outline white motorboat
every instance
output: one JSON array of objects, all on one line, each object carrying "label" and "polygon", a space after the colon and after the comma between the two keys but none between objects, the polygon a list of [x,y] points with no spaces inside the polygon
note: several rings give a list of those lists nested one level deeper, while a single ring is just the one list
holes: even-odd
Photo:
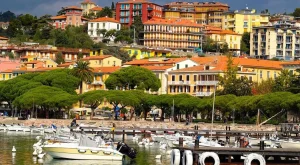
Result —
[{"label": "white motorboat", "polygon": [[161,135],[151,134],[151,137],[154,142],[161,142],[165,140],[165,135]]},{"label": "white motorboat", "polygon": [[294,141],[291,139],[289,140],[278,140],[279,143],[280,141],[280,145],[282,148],[295,149],[300,149],[300,142],[298,141]]},{"label": "white motorboat", "polygon": [[16,125],[10,125],[12,126],[7,126],[7,130],[9,131],[13,131],[18,132],[18,131],[25,132],[30,132],[31,131],[30,127],[26,126]]},{"label": "white motorboat", "polygon": [[95,142],[97,141],[92,140],[85,135],[81,135],[79,143],[57,143],[47,144],[43,146],[42,147],[45,152],[54,158],[65,159],[87,160],[109,160],[120,161],[124,159],[124,154],[134,159],[136,155],[135,150],[129,147],[125,144],[123,143],[119,143],[117,149],[114,148],[114,145],[107,146],[105,145],[99,145]]},{"label": "white motorboat", "polygon": [[5,124],[1,124],[0,127],[0,131],[2,131],[6,132],[7,130],[7,126]]}]

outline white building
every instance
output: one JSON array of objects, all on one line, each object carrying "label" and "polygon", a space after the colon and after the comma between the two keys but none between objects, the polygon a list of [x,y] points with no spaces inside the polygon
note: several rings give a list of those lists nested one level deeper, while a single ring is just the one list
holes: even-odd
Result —
[{"label": "white building", "polygon": [[[98,41],[102,41],[104,39],[108,39],[111,41],[115,40],[113,36],[104,36],[103,35],[107,34],[105,33],[111,30],[115,30],[117,31],[121,29],[121,25],[120,25],[119,21],[115,20],[114,18],[106,17],[101,17],[96,19],[95,19],[88,22],[88,35],[93,39]],[[104,29],[106,30],[103,30]]]}]

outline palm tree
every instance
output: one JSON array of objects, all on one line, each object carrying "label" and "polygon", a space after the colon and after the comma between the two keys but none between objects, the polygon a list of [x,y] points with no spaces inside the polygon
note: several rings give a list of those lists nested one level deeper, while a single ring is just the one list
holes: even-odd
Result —
[{"label": "palm tree", "polygon": [[[78,60],[80,61],[77,61],[72,71],[72,74],[77,77],[81,80],[79,88],[79,93],[80,95],[84,92],[82,90],[83,84],[83,82],[90,83],[92,82],[94,78],[93,69],[94,68],[89,67],[89,64],[91,63],[82,60]],[[82,107],[82,100],[80,100],[80,107]]]}]

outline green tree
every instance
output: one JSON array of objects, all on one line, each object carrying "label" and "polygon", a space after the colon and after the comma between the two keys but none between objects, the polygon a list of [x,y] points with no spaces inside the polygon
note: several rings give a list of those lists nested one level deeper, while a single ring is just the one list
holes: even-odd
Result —
[{"label": "green tree", "polygon": [[113,10],[112,9],[108,7],[104,7],[102,10],[97,13],[97,17],[107,17],[105,16],[112,18],[113,16]]},{"label": "green tree", "polygon": [[62,53],[63,52],[58,52],[55,56],[55,61],[58,65],[59,64],[65,63]]},{"label": "green tree", "polygon": [[296,8],[292,14],[294,17],[300,17],[300,8]]},{"label": "green tree", "polygon": [[243,34],[241,42],[241,51],[247,54],[249,54],[250,48],[250,33],[248,32],[247,32],[243,33]]},{"label": "green tree", "polygon": [[113,1],[111,5],[111,10],[114,10],[115,9],[115,5]]},{"label": "green tree", "polygon": [[122,89],[126,89],[128,90],[137,88],[137,89],[149,91],[149,90],[156,91],[160,88],[161,84],[159,79],[149,70],[145,68],[135,66],[131,66],[129,67],[123,68],[111,74],[107,80],[105,82],[106,87],[111,90],[113,90],[117,88]]},{"label": "green tree", "polygon": [[[79,94],[82,94],[83,92],[82,87],[83,89],[83,83],[85,82],[87,83],[91,83],[93,80],[94,79],[93,68],[89,67],[89,64],[91,63],[84,61],[80,60],[78,61],[77,61],[75,66],[74,67],[72,71],[72,74],[76,77],[80,79],[79,92]],[[82,107],[82,102],[80,99],[80,107]]]},{"label": "green tree", "polygon": [[144,29],[144,27],[141,16],[135,16],[134,19],[134,21],[132,25],[131,26],[132,29],[135,30],[135,40],[139,45],[139,39],[143,38],[143,34],[142,32]]},{"label": "green tree", "polygon": [[275,82],[273,87],[273,91],[288,91],[291,86],[292,88],[292,82],[295,81],[295,75],[288,70],[287,69],[283,69],[279,75],[275,78]]},{"label": "green tree", "polygon": [[8,11],[2,13],[1,11],[0,18],[0,22],[10,22],[11,20],[16,18],[16,15],[12,12],[8,10]]},{"label": "green tree", "polygon": [[252,94],[254,95],[258,95],[270,93],[272,92],[275,81],[272,79],[266,79],[268,80],[263,80],[259,83],[255,82],[257,83],[253,83],[252,90]]},{"label": "green tree", "polygon": [[85,93],[80,96],[80,100],[83,100],[84,104],[88,104],[90,107],[92,111],[91,118],[92,119],[94,115],[94,111],[100,104],[101,106],[101,104],[105,98],[105,97],[107,93],[106,91],[94,90],[96,91],[90,91]]}]

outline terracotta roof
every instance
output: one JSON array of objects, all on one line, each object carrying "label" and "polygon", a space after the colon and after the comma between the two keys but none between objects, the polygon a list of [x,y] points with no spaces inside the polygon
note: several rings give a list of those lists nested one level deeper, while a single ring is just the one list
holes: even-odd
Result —
[{"label": "terracotta roof", "polygon": [[176,1],[178,2],[172,2],[165,5],[168,6],[201,6],[206,7],[211,6],[215,7],[216,6],[220,6],[229,7],[228,4],[226,4],[218,2],[184,2],[180,1],[182,2]]},{"label": "terracotta roof", "polygon": [[80,3],[82,4],[95,4],[93,1],[89,0],[84,0],[84,1]]},{"label": "terracotta roof", "polygon": [[205,27],[205,33],[208,34],[227,34],[238,35],[242,35],[240,34],[236,33],[230,30],[224,30],[220,28],[207,25]]},{"label": "terracotta roof", "polygon": [[82,10],[84,10],[77,6],[69,6],[64,8],[65,10],[70,9]]},{"label": "terracotta roof", "polygon": [[300,65],[300,61],[294,61],[290,62],[286,62],[280,65]]},{"label": "terracotta roof", "polygon": [[29,55],[21,57],[21,59],[34,58],[34,56],[27,56]]},{"label": "terracotta roof", "polygon": [[43,63],[40,61],[34,60],[32,61],[23,63],[26,64],[32,64]]},{"label": "terracotta roof", "polygon": [[[275,69],[279,70],[282,69],[282,64],[285,64],[285,62],[280,61],[262,60],[256,59],[238,58],[233,58],[234,60],[234,64],[248,67],[259,68],[266,68]],[[217,65],[215,64],[221,63],[226,64],[227,62],[227,57],[225,56],[212,56],[210,57],[193,57],[192,60],[200,64]]]},{"label": "terracotta roof", "polygon": [[93,72],[96,73],[112,73],[120,69],[122,67],[116,66],[114,67],[93,67]]},{"label": "terracotta roof", "polygon": [[169,65],[165,66],[140,66],[147,69],[148,69],[152,71],[164,71],[173,67],[174,66],[169,66],[171,65],[167,66]]},{"label": "terracotta roof", "polygon": [[113,22],[118,23],[120,22],[114,19],[115,18],[105,17],[102,17],[95,19],[88,22]]},{"label": "terracotta roof", "polygon": [[61,15],[57,16],[51,17],[52,20],[65,19],[68,17],[65,15]]},{"label": "terracotta roof", "polygon": [[0,40],[8,40],[8,38],[0,36]]},{"label": "terracotta roof", "polygon": [[153,18],[143,23],[146,25],[163,25],[161,24],[165,25],[180,26],[197,27],[204,27],[204,25],[195,23],[191,21],[183,19],[163,19],[157,18]]},{"label": "terracotta roof", "polygon": [[160,59],[156,60],[152,58],[149,59],[134,60],[132,61],[126,62],[125,65],[149,65],[158,64],[171,65],[181,61],[183,61],[189,58],[170,58],[166,60],[164,60]]},{"label": "terracotta roof", "polygon": [[6,69],[8,70],[1,71],[1,73],[10,73],[14,70],[10,69]]},{"label": "terracotta roof", "polygon": [[83,20],[87,20],[88,22],[89,19],[82,16],[81,19]]},{"label": "terracotta roof", "polygon": [[110,55],[103,55],[99,56],[92,56],[81,59],[85,61],[86,59],[86,61],[91,60],[101,60],[109,57],[113,57]]},{"label": "terracotta roof", "polygon": [[94,11],[101,11],[103,8],[99,6],[97,6],[91,9],[89,10]]}]

